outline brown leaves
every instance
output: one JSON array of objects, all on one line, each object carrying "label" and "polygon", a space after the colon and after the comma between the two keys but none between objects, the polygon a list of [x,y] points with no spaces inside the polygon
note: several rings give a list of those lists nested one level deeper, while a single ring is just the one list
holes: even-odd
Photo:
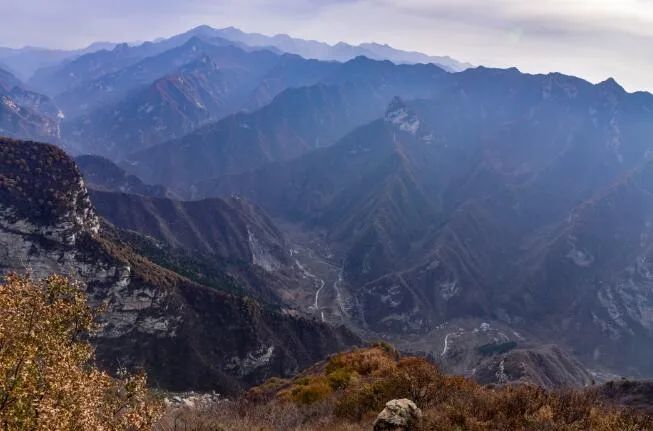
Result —
[{"label": "brown leaves", "polygon": [[61,276],[53,276],[41,281],[33,281],[25,277],[10,275],[0,287],[0,385],[0,428],[7,430],[134,430],[149,429],[160,413],[160,403],[154,401],[146,388],[145,375],[126,376],[116,379],[92,366],[93,348],[81,337],[93,330],[94,312],[87,306],[85,296],[80,287]]},{"label": "brown leaves", "polygon": [[[266,397],[252,398],[253,404],[269,409],[288,410],[289,401],[303,418],[297,420],[305,430],[316,429],[332,429],[347,423],[354,429],[370,429],[370,424],[389,399],[410,398],[421,408],[424,416],[420,429],[438,431],[461,430],[472,431],[519,430],[558,431],[599,430],[604,431],[642,431],[653,429],[653,419],[605,404],[591,391],[570,391],[553,392],[529,385],[510,385],[498,387],[484,387],[465,377],[444,375],[432,364],[420,357],[401,357],[392,349],[379,345],[334,355],[324,367],[316,367],[315,371],[281,384],[276,400]],[[330,406],[330,410],[320,418],[315,418],[311,410],[313,405]],[[264,428],[271,425],[263,421],[256,424]],[[266,392],[266,385],[259,388],[261,392]],[[250,405],[247,410],[255,408]]]}]

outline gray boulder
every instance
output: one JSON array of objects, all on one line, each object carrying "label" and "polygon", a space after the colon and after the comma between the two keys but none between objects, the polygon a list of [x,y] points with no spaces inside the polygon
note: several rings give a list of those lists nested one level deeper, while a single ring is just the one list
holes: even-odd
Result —
[{"label": "gray boulder", "polygon": [[422,415],[421,411],[414,402],[408,399],[395,399],[386,403],[384,410],[378,416],[374,423],[374,431],[412,431],[419,421]]}]

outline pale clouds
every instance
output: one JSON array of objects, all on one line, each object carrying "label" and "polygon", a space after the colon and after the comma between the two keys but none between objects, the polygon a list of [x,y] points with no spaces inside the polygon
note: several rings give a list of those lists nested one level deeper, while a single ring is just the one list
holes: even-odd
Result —
[{"label": "pale clouds", "polygon": [[174,34],[199,24],[207,24],[219,27],[232,25],[246,30],[269,34],[282,33],[334,43],[341,40],[353,43],[372,41],[385,42],[403,49],[414,49],[437,55],[449,55],[463,61],[494,66],[516,66],[527,72],[562,71],[597,81],[613,76],[629,89],[653,89],[650,73],[653,68],[653,1],[649,0],[253,0],[227,1],[223,0],[0,0],[0,16],[4,17],[0,31],[0,45],[32,44],[68,47],[83,45],[95,40],[142,40]]}]

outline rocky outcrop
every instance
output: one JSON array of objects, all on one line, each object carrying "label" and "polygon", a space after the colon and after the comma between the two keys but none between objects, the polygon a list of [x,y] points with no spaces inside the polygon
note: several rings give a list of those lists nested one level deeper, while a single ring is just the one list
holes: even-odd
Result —
[{"label": "rocky outcrop", "polygon": [[417,407],[413,401],[406,399],[397,399],[387,402],[384,409],[377,417],[374,423],[373,431],[409,431],[414,430],[422,415],[421,410]]},{"label": "rocky outcrop", "polygon": [[91,204],[88,193],[75,165],[60,149],[36,143],[2,140],[0,144],[4,157],[0,165],[0,251],[2,255],[0,271],[26,271],[38,278],[57,272],[87,283],[89,296],[95,304],[107,303],[109,307],[101,322],[100,338],[118,338],[136,330],[158,336],[174,335],[176,318],[164,315],[168,292],[149,286],[132,283],[132,268],[128,261],[112,255],[100,233],[100,220]]}]

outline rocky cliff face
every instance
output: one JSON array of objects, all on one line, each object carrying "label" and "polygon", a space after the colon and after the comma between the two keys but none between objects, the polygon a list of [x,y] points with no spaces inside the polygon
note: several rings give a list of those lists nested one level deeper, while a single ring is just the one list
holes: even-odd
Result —
[{"label": "rocky cliff face", "polygon": [[[43,277],[54,272],[63,273],[87,283],[89,287],[88,295],[97,303],[108,302],[110,308],[103,321],[101,337],[113,338],[122,336],[135,328],[148,333],[162,335],[174,333],[175,329],[172,320],[161,316],[161,308],[167,298],[165,291],[155,292],[152,288],[131,286],[132,269],[128,262],[111,255],[100,235],[100,221],[91,204],[87,191],[74,163],[60,149],[36,143],[2,140],[0,149],[3,153],[0,196],[1,207],[0,230],[0,247],[3,257],[1,265],[4,272],[12,270],[26,270],[36,277]],[[147,318],[139,312],[144,309],[150,309]]]},{"label": "rocky cliff face", "polygon": [[174,389],[213,389],[230,392],[273,375],[289,375],[325,356],[357,341],[349,332],[272,310],[256,301],[210,289],[152,263],[119,240],[119,232],[101,222],[92,206],[77,167],[61,150],[49,145],[2,139],[0,143],[0,239],[1,271],[29,271],[37,278],[53,272],[64,273],[85,283],[90,300],[95,304],[104,303],[108,307],[101,320],[101,328],[95,339],[98,360],[109,369],[124,365],[133,368],[144,367],[158,386]]}]

